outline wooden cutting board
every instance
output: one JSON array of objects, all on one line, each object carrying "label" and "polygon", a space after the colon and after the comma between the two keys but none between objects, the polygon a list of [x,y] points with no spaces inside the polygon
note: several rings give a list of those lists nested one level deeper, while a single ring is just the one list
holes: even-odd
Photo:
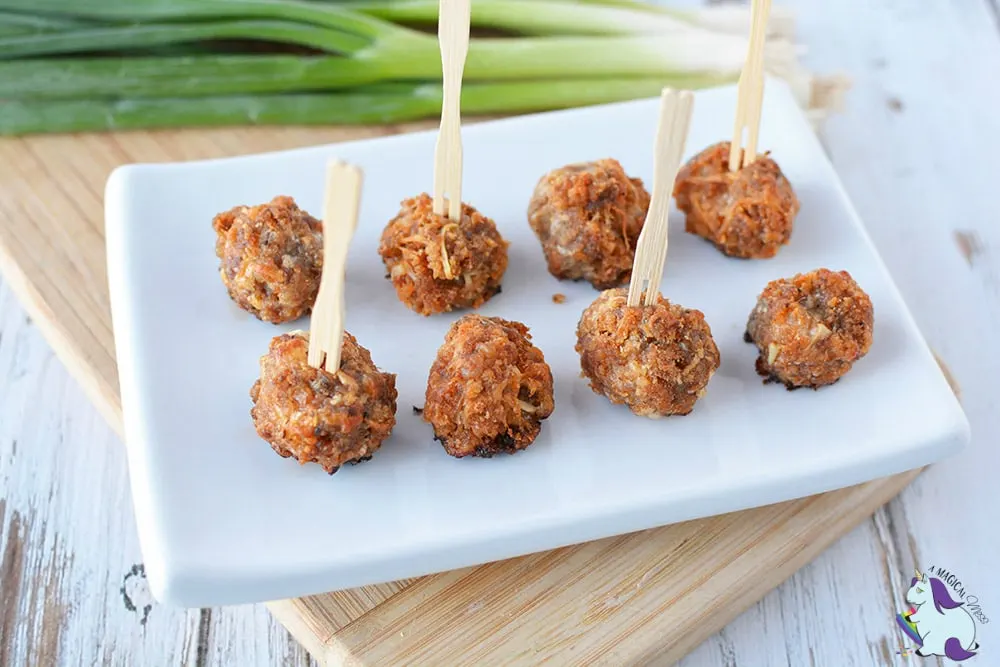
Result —
[{"label": "wooden cutting board", "polygon": [[[796,501],[655,529],[458,571],[268,604],[272,612],[323,665],[534,665],[551,658],[562,664],[669,664],[681,658],[903,489],[920,471],[911,472]],[[255,128],[203,131],[174,131],[0,139],[0,269],[50,343],[108,421],[121,433],[121,414],[105,267],[102,199],[108,172],[122,163],[186,160],[266,151],[400,132],[428,125],[373,128]]]}]

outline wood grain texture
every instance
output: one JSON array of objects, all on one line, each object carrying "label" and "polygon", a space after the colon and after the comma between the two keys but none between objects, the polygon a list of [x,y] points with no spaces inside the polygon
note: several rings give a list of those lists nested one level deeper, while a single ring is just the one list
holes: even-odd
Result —
[{"label": "wood grain texture", "polygon": [[[68,663],[73,656],[88,656],[93,663],[116,665],[163,663],[194,664],[198,613],[164,609],[149,614],[152,601],[144,584],[130,514],[103,512],[104,507],[128,504],[126,470],[118,442],[93,410],[68,412],[63,409],[69,400],[83,401],[80,390],[72,383],[6,288],[0,290],[0,389],[4,400],[0,404],[0,478],[4,492],[0,505],[0,542],[2,549],[0,612],[0,665],[44,666]],[[48,502],[55,489],[67,491],[59,503]],[[72,484],[79,471],[87,471],[86,483]],[[105,632],[116,640],[113,646],[100,641]],[[84,439],[69,438],[71,434],[84,435]]]},{"label": "wood grain texture", "polygon": [[[856,83],[844,113],[826,123],[822,137],[848,191],[924,333],[957,382],[973,431],[973,445],[957,457],[931,468],[894,500],[681,660],[682,667],[790,665],[921,665],[942,663],[896,657],[899,637],[892,620],[900,605],[902,580],[913,565],[941,564],[957,572],[995,620],[982,629],[983,658],[970,664],[993,664],[1000,640],[996,631],[1000,592],[992,566],[1000,544],[994,518],[1000,509],[994,481],[1000,458],[996,382],[1000,358],[992,333],[1000,329],[1000,228],[996,224],[992,165],[984,161],[1000,149],[999,90],[988,83],[1000,81],[1000,41],[987,0],[933,0],[919,5],[891,0],[798,1],[801,36],[817,69],[849,72]],[[39,330],[64,349],[101,351],[64,327],[61,344],[39,307],[31,324],[0,283],[0,613],[0,665],[76,664],[307,665],[310,659],[260,605],[181,612],[152,603],[133,567],[140,564],[121,445],[44,345]],[[169,159],[175,150],[190,157],[239,150],[242,141],[265,149],[309,143],[326,133],[290,129],[214,134],[213,145],[174,144],[175,133],[110,137],[49,138],[31,147],[43,154],[46,167],[70,178],[60,188],[78,188],[61,165],[63,146],[114,146],[118,140],[153,159]],[[109,157],[89,156],[79,166],[98,207],[23,197],[11,174],[39,169],[37,156],[14,153],[25,165],[0,160],[0,253],[30,239],[34,230],[19,225],[18,215],[75,211],[80,222],[99,220],[100,180],[87,165]],[[270,605],[283,620],[285,610],[355,636],[350,623],[399,591],[374,587],[342,594],[338,604],[325,604],[326,595]],[[44,293],[67,274],[79,282],[87,276],[53,264],[73,260],[53,249],[35,262],[33,283],[4,269],[17,294]],[[106,300],[106,293],[73,286],[72,307],[81,299]],[[87,313],[69,311],[77,329]],[[74,248],[56,235],[51,247]],[[126,607],[121,589],[126,588],[135,610]],[[41,303],[54,304],[58,290]],[[87,239],[86,226],[73,232]]]},{"label": "wood grain texture", "polygon": [[[996,384],[1000,354],[991,334],[1000,327],[1000,230],[995,212],[995,167],[986,162],[1000,150],[1000,85],[1000,31],[989,0],[937,0],[915,3],[886,0],[796,0],[799,39],[810,47],[806,62],[814,68],[847,72],[854,82],[846,109],[825,123],[821,138],[848,192],[920,328],[957,386],[972,429],[972,444],[960,454],[930,468],[894,500],[747,613],[699,647],[680,664],[684,667],[707,665],[881,665],[939,665],[948,663],[896,656],[901,638],[892,619],[902,605],[902,588],[912,567],[948,563],[993,610],[1000,608],[1000,585],[989,564],[991,554],[1000,553],[1000,535],[992,518],[1000,511],[995,472],[1000,464],[1000,420]],[[999,664],[1000,635],[994,610],[990,624],[980,627],[983,665]],[[955,238],[956,231],[977,238],[973,254]]]},{"label": "wood grain texture", "polygon": [[320,663],[370,665],[399,664],[405,660],[414,664],[533,665],[550,661],[592,665],[670,664],[682,658],[708,636],[824,550],[829,544],[899,492],[918,472],[802,500],[601,540],[577,546],[422,579],[334,634]]}]

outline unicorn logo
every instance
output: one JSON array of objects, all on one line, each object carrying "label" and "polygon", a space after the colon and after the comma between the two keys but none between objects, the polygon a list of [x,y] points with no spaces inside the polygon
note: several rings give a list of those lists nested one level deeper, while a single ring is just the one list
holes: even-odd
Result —
[{"label": "unicorn logo", "polygon": [[957,662],[973,657],[979,646],[975,639],[975,621],[968,611],[963,608],[964,603],[953,600],[945,583],[917,570],[906,594],[906,600],[911,606],[905,613],[897,615],[897,622],[906,635],[917,644],[916,655],[924,657],[935,655],[946,657]]}]

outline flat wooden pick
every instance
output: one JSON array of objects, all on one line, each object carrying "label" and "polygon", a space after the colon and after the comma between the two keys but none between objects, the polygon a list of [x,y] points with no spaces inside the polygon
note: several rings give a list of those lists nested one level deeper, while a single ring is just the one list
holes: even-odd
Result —
[{"label": "flat wooden pick", "polygon": [[[771,0],[752,0],[750,34],[746,59],[740,77],[738,87],[738,97],[728,165],[730,171],[737,171],[740,167],[749,165],[756,159],[758,142],[764,81],[764,52],[767,24],[770,12]],[[743,145],[744,130],[747,135],[745,151]]]},{"label": "flat wooden pick", "polygon": [[438,215],[445,215],[445,195],[448,199],[448,218],[458,221],[461,217],[462,205],[462,170],[463,156],[461,138],[461,84],[469,44],[471,8],[469,0],[440,0],[438,32],[442,60],[443,90],[441,123],[435,151],[433,212]]},{"label": "flat wooden pick", "polygon": [[320,285],[311,318],[308,361],[311,366],[335,373],[339,370],[345,318],[345,296],[346,262],[350,243],[357,225],[363,177],[362,171],[357,167],[333,159],[327,167],[323,212],[323,266]]},{"label": "flat wooden pick", "polygon": [[653,186],[650,204],[637,244],[627,302],[628,306],[638,306],[645,290],[644,305],[654,305],[657,299],[667,252],[669,212],[673,186],[680,167],[690,123],[693,105],[693,94],[689,91],[678,92],[668,87],[662,90],[660,112],[655,142]]}]

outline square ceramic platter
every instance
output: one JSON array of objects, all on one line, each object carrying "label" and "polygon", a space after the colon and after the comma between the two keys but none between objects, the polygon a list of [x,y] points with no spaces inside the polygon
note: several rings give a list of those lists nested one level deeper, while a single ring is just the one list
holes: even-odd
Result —
[{"label": "square ceramic platter", "polygon": [[[721,366],[691,415],[657,420],[642,418],[590,391],[574,350],[577,318],[598,293],[587,283],[559,282],[547,272],[539,245],[526,221],[526,207],[538,178],[553,167],[611,156],[620,160],[629,174],[650,182],[658,99],[519,117],[464,128],[464,199],[492,218],[512,245],[502,292],[480,312],[525,322],[553,370],[556,408],[533,445],[520,453],[488,459],[454,459],[446,454],[412,407],[422,405],[428,370],[447,329],[461,313],[422,318],[399,303],[376,250],[381,231],[403,199],[431,189],[434,132],[202,162],[125,166],[112,173],[106,192],[108,263],[132,489],[146,571],[156,599],[184,606],[231,604],[297,596],[438,572],[671,523],[810,495],[922,466],[957,450],[968,439],[967,422],[801,111],[786,86],[770,81],[764,102],[761,146],[773,152],[803,204],[790,243],[771,261],[727,259],[707,243],[683,231],[683,218],[674,208],[663,292],[671,300],[703,311],[721,351]],[[334,156],[360,165],[366,171],[359,225],[349,256],[346,323],[380,368],[397,374],[398,408],[396,429],[371,461],[328,476],[318,467],[280,458],[254,433],[248,393],[272,336],[308,326],[307,319],[281,326],[260,322],[232,304],[219,278],[211,219],[216,212],[286,194],[318,216],[326,161]],[[755,348],[742,340],[748,314],[767,281],[820,267],[849,270],[875,304],[874,345],[841,382],[818,391],[790,391],[764,383],[754,370]],[[735,87],[698,92],[685,158],[730,134],[735,106]]]}]

